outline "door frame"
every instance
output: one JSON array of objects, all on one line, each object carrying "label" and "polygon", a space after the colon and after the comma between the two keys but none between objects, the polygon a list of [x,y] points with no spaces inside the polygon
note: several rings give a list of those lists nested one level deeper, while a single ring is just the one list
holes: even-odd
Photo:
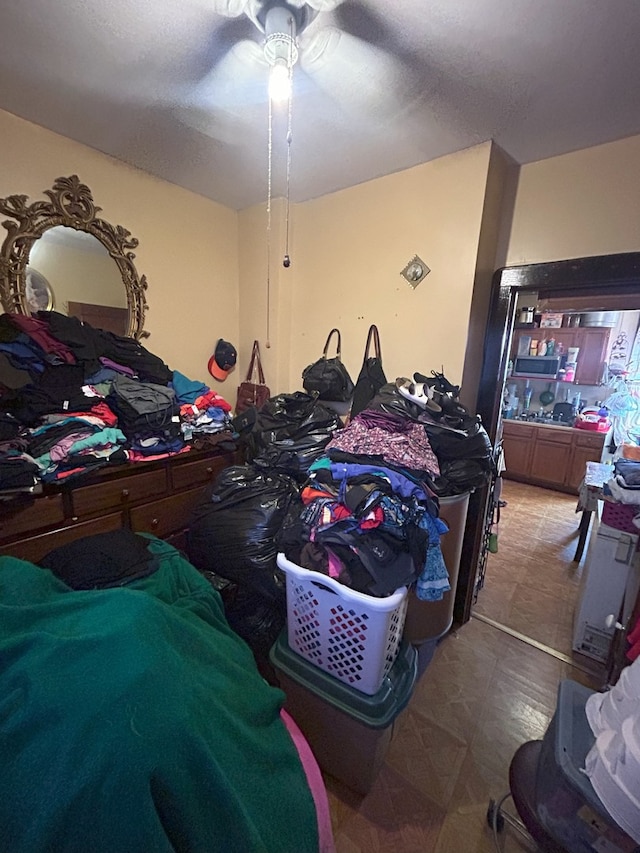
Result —
[{"label": "door frame", "polygon": [[[637,296],[640,308],[640,252],[632,252],[570,259],[500,268],[493,275],[488,317],[485,331],[484,356],[478,391],[476,408],[494,446],[498,438],[503,390],[506,379],[509,351],[515,318],[517,297],[520,291],[542,291],[548,296],[574,297],[588,295]],[[468,621],[471,615],[489,499],[489,488],[485,487],[475,491],[471,496],[463,543],[460,573],[454,608],[454,623],[460,625]]]}]

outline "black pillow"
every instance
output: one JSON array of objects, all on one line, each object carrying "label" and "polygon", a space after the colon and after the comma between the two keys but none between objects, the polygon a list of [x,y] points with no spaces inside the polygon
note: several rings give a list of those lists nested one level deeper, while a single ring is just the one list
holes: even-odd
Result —
[{"label": "black pillow", "polygon": [[68,586],[75,590],[101,589],[126,585],[132,581],[151,574],[158,569],[159,562],[147,549],[147,540],[127,529],[123,528],[116,530],[84,537],[54,549],[44,556],[38,564],[43,568],[48,569]]}]

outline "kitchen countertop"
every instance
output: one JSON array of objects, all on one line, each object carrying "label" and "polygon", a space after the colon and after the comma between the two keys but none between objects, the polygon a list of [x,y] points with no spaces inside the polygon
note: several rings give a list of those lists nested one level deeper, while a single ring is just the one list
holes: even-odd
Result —
[{"label": "kitchen countertop", "polygon": [[577,427],[568,423],[557,422],[553,422],[546,420],[523,420],[519,418],[503,418],[503,422],[507,422],[510,424],[520,424],[526,426],[530,426],[543,427],[552,430],[570,431],[576,433],[591,435],[599,435],[605,438],[607,433],[602,431],[589,429],[589,430]]},{"label": "kitchen countertop", "polygon": [[[570,423],[558,422],[554,422],[547,420],[537,420],[533,419],[529,420],[524,420],[517,417],[515,418],[503,418],[504,421],[508,421],[510,423],[516,423],[529,426],[547,427],[551,429],[572,430],[579,429]],[[583,432],[583,429],[578,431]]]}]

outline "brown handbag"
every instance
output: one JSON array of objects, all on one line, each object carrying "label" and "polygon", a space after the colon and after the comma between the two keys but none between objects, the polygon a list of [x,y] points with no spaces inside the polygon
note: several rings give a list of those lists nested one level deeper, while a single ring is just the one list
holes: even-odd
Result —
[{"label": "brown handbag", "polygon": [[[252,407],[260,409],[269,398],[271,394],[269,387],[265,383],[265,377],[261,362],[259,346],[258,340],[254,340],[253,347],[246,380],[240,383],[238,387],[235,411],[236,415],[241,413]],[[258,382],[253,382],[254,374],[257,367]]]}]

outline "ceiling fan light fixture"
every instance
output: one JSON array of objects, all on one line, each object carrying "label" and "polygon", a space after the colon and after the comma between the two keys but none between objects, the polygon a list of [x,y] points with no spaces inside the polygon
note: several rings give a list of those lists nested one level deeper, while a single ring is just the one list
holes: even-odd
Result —
[{"label": "ceiling fan light fixture", "polygon": [[292,66],[296,64],[298,57],[298,49],[295,40],[290,34],[282,32],[275,32],[266,36],[264,44],[264,54],[265,58],[270,65],[274,66],[277,62],[282,61]]},{"label": "ceiling fan light fixture", "polygon": [[284,59],[279,59],[270,67],[269,78],[269,96],[272,102],[281,103],[287,101],[291,94],[291,81],[288,63]]}]

